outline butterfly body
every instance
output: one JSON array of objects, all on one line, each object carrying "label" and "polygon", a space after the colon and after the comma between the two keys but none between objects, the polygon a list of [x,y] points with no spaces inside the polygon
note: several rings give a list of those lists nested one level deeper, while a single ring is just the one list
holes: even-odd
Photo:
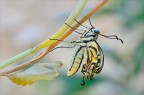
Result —
[{"label": "butterfly body", "polygon": [[[85,85],[85,77],[87,77],[87,79],[92,80],[94,75],[97,74],[98,74],[102,71],[104,64],[104,56],[103,52],[101,48],[97,42],[98,37],[99,35],[110,39],[115,39],[120,40],[123,45],[123,40],[119,38],[115,35],[108,36],[104,35],[101,34],[99,30],[92,26],[90,19],[89,20],[91,27],[92,28],[89,28],[85,26],[80,23],[75,19],[75,21],[81,25],[82,26],[90,30],[86,31],[85,30],[83,31],[85,32],[81,33],[77,31],[75,31],[76,33],[81,34],[82,34],[78,40],[70,42],[74,44],[74,47],[62,47],[64,46],[54,48],[53,50],[57,48],[74,48],[73,56],[71,61],[72,64],[70,68],[67,73],[67,76],[72,76],[78,71],[82,64],[82,67],[81,72],[82,72],[84,76],[83,77],[83,83],[81,84],[82,86]],[[65,23],[66,25],[75,30],[81,30],[79,29],[75,29],[66,23]],[[56,39],[52,39],[50,40],[56,40],[61,41],[63,40]],[[67,41],[62,41],[65,42]],[[69,43],[68,41],[67,43]]]},{"label": "butterfly body", "polygon": [[[98,37],[99,31],[97,30],[93,30],[96,29],[92,27],[89,32],[87,32],[80,37],[79,39],[72,43],[75,43],[74,50],[74,54],[71,67],[70,68],[68,71],[67,75],[70,76],[74,75],[77,72],[81,65],[82,64],[82,69],[81,71],[85,77],[86,77],[91,80],[93,79],[93,75],[96,74],[100,73],[103,67],[104,61],[103,61],[104,59],[102,51],[100,47],[96,41]],[[83,65],[82,62],[83,62],[84,62]],[[87,56],[84,56],[85,55]],[[84,60],[85,59],[87,60]]]}]

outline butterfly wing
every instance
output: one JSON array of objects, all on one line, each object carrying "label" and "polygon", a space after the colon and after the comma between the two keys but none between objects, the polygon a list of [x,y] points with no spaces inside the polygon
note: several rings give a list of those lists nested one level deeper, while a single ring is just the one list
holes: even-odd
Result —
[{"label": "butterfly wing", "polygon": [[79,69],[83,60],[84,56],[84,48],[82,46],[78,45],[77,44],[74,48],[73,59],[72,60],[72,64],[70,68],[67,73],[67,76],[71,76],[75,74]]},{"label": "butterfly wing", "polygon": [[[103,52],[101,48],[97,42],[95,41],[91,41],[93,42],[89,42],[88,45],[90,53],[89,55],[91,60],[90,66],[91,65],[90,69],[93,69],[96,74],[100,73],[103,67],[104,63],[104,57]],[[93,63],[93,67],[92,65]]]}]

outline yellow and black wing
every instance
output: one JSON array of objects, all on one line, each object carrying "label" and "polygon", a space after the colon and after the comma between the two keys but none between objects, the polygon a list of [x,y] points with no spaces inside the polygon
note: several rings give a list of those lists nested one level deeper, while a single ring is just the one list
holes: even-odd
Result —
[{"label": "yellow and black wing", "polygon": [[104,63],[104,55],[102,50],[98,43],[96,41],[92,41],[88,43],[87,46],[88,46],[89,56],[88,55],[90,62],[88,65],[91,65],[93,62],[95,66],[94,69],[95,67],[95,72],[96,74],[100,73],[103,67]]}]

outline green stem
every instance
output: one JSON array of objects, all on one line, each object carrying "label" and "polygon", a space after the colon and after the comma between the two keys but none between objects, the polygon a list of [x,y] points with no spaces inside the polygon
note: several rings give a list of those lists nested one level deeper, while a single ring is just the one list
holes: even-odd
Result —
[{"label": "green stem", "polygon": [[[71,26],[74,22],[75,20],[73,19],[77,19],[77,18],[80,14],[85,6],[88,0],[80,0],[78,4],[77,4],[75,8],[70,15],[66,21],[67,24]],[[66,32],[69,28],[70,27],[65,24],[63,24],[63,26],[51,37],[49,38],[54,39],[59,39],[62,35],[66,33]],[[55,40],[56,41],[48,39],[44,41],[37,45],[37,46],[35,47],[39,49],[44,48],[49,46],[53,43],[57,41]]]},{"label": "green stem", "polygon": [[0,69],[2,69],[9,65],[11,65],[11,64],[16,62],[21,59],[31,54],[32,54],[38,50],[35,48],[30,48],[32,49],[28,49],[28,50],[21,53],[5,61],[1,63],[0,64]]},{"label": "green stem", "polygon": [[[1,63],[0,64],[0,69],[2,69],[8,66],[8,65],[12,65],[11,64],[16,62],[31,54],[32,54],[38,50],[48,46],[48,45],[45,44],[45,40],[44,43],[42,41],[42,46],[40,42],[40,45],[39,45],[34,48],[32,48],[17,55]],[[74,17],[76,19],[80,14],[86,4],[88,0],[80,0],[80,1],[76,6],[75,8],[70,15],[66,21],[66,23],[70,24],[71,25],[74,21]],[[61,28],[60,27],[61,32],[58,33],[62,35],[69,27],[65,25]],[[58,36],[57,34],[56,36]],[[47,41],[46,42],[47,44]],[[39,47],[41,48],[38,48]]]}]

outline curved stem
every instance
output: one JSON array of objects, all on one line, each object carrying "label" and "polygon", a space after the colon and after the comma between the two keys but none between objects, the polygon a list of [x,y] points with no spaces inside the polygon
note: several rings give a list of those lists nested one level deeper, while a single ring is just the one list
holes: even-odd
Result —
[{"label": "curved stem", "polygon": [[0,76],[5,76],[5,75],[16,71],[24,68],[32,65],[37,62],[48,54],[48,53],[53,47],[53,45],[50,46],[50,47],[46,49],[42,54],[41,50],[38,55],[39,56],[37,56],[33,59],[29,61],[19,65],[13,68],[6,71],[0,72]]},{"label": "curved stem", "polygon": [[[38,45],[34,48],[28,50],[13,57],[1,63],[0,64],[0,69],[2,69],[9,65],[11,65],[11,64],[16,62],[29,55],[32,54],[38,50],[43,48],[48,47],[54,42],[56,41],[47,40],[43,42]],[[78,4],[77,4],[75,8],[72,12],[71,14],[66,21],[69,25],[73,24],[74,21],[73,18],[77,18],[80,14],[85,6],[88,0],[80,0]],[[59,39],[59,37],[63,35],[66,31],[66,29],[67,31],[69,27],[68,26],[64,24],[58,31],[58,32],[55,33],[51,38],[55,39]]]},{"label": "curved stem", "polygon": [[[103,5],[109,1],[110,0],[104,0],[97,5],[89,12],[81,19],[78,21],[79,23],[78,23],[77,23],[73,26],[72,26],[74,29],[69,29],[64,35],[59,38],[59,40],[63,40],[69,36],[74,30],[75,28],[76,29],[81,25],[79,24],[80,22],[82,24],[84,22],[89,18],[91,17],[89,16],[91,16],[100,9]],[[61,42],[59,41],[55,41],[57,42],[53,43],[53,47],[55,47]]]},{"label": "curved stem", "polygon": [[1,63],[0,64],[0,70],[4,68],[9,65],[11,65],[11,64],[16,62],[21,59],[31,54],[32,54],[38,50],[35,48],[30,48],[32,49],[28,49],[28,50],[21,53],[5,61]]},{"label": "curved stem", "polygon": [[[38,61],[44,57],[46,55],[55,47],[61,42],[59,41],[57,41],[51,45],[49,46],[51,47],[46,48],[45,52],[38,57],[34,59],[20,65],[15,67],[10,70],[6,71],[0,73],[0,75],[8,74],[21,69],[31,65]],[[81,19],[77,22],[84,23],[83,22],[85,21],[96,12],[98,11],[96,10],[99,10],[103,5],[109,1],[110,0],[103,0],[102,2],[97,5],[88,13]],[[75,29],[70,29],[58,40],[63,40],[71,34],[74,30]],[[76,29],[77,28],[80,26],[78,23],[76,23],[73,27]]]},{"label": "curved stem", "polygon": [[[85,6],[88,0],[80,0],[80,1],[77,5],[74,10],[68,18],[65,23],[69,24],[67,25],[72,25],[75,20],[73,19],[76,18],[80,15],[80,14]],[[53,39],[59,39],[69,28],[70,27],[65,24],[63,24],[63,26],[50,38]],[[49,46],[53,43],[57,41],[46,39],[48,40],[46,40],[43,42],[37,45],[37,46],[35,47],[39,49],[44,48]]]}]

